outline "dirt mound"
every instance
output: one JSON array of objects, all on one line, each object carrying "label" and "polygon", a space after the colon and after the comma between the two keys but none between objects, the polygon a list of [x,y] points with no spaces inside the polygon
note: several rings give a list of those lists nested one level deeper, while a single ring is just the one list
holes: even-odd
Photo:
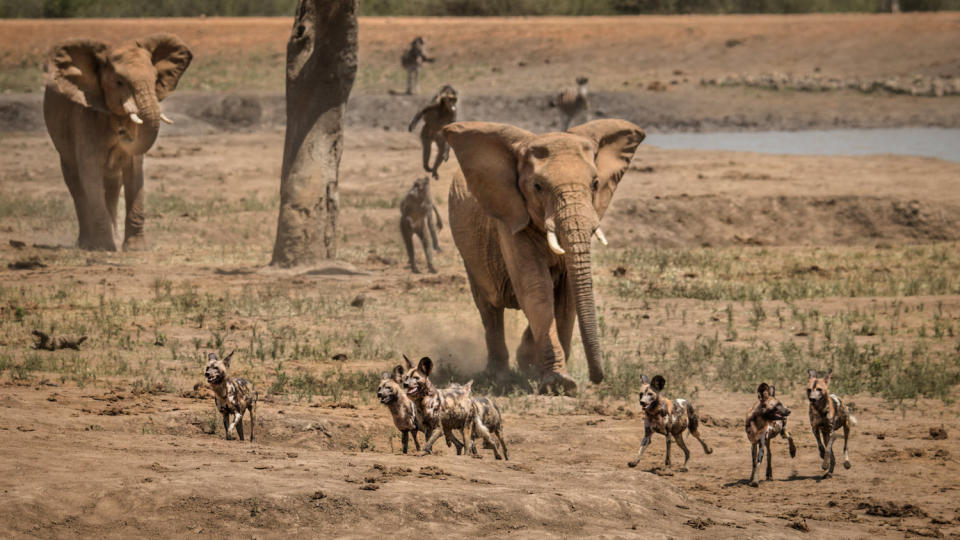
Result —
[{"label": "dirt mound", "polygon": [[609,223],[606,228],[626,231],[625,237],[617,242],[668,247],[685,246],[766,245],[834,245],[875,244],[879,241],[954,241],[960,239],[960,206],[944,203],[896,200],[888,197],[810,197],[801,195],[769,197],[731,197],[719,195],[686,196],[678,195],[642,200],[616,200],[605,220]]}]

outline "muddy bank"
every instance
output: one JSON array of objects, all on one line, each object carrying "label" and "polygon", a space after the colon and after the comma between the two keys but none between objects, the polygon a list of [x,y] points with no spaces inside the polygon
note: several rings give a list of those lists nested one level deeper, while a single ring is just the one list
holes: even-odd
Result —
[{"label": "muddy bank", "polygon": [[[744,131],[855,128],[940,127],[960,127],[960,96],[932,97],[879,94],[864,95],[852,90],[820,93],[730,88],[698,88],[690,80],[649,90],[643,85],[618,91],[599,91],[591,94],[592,116],[627,119],[651,131],[672,132]],[[164,133],[170,135],[190,135],[226,131],[254,131],[283,128],[286,112],[283,95],[203,92],[178,92],[164,102],[164,110],[177,124],[164,127]],[[550,94],[475,94],[461,90],[461,119],[511,123],[536,132],[559,129],[560,114],[550,104]],[[374,128],[404,131],[415,112],[429,100],[430,95],[408,96],[357,94],[351,98],[346,118],[348,128]],[[44,130],[40,93],[28,94],[9,94],[0,96],[0,132],[36,132]]]}]

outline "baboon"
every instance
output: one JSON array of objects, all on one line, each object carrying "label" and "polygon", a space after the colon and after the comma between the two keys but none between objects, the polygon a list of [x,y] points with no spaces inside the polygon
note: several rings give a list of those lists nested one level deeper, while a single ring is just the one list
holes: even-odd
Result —
[{"label": "baboon", "polygon": [[421,36],[417,36],[411,43],[409,47],[403,54],[401,60],[402,65],[407,74],[407,85],[406,94],[411,95],[419,91],[419,72],[421,65],[425,62],[434,62],[435,59],[427,56],[425,49],[424,40]]},{"label": "baboon", "polygon": [[560,110],[562,117],[562,130],[566,131],[574,119],[582,116],[584,122],[590,121],[589,110],[589,103],[587,99],[588,89],[587,91],[588,78],[581,76],[576,79],[577,86],[576,89],[570,88],[564,88],[552,103]]},{"label": "baboon", "polygon": [[419,273],[415,258],[413,243],[413,234],[420,237],[429,272],[438,273],[432,262],[432,257],[429,244],[432,239],[433,248],[438,252],[442,251],[438,241],[437,230],[442,230],[443,224],[440,214],[433,202],[430,192],[430,178],[422,177],[416,180],[401,202],[401,215],[400,228],[409,259],[411,271],[415,273]]},{"label": "baboon", "polygon": [[[423,169],[437,179],[439,166],[449,158],[449,148],[442,134],[442,127],[457,121],[457,109],[458,95],[455,89],[449,85],[444,85],[433,98],[430,104],[418,111],[408,127],[408,131],[412,132],[421,118],[424,123],[420,133],[422,148]],[[434,142],[438,148],[432,169],[429,164],[431,148]]]}]

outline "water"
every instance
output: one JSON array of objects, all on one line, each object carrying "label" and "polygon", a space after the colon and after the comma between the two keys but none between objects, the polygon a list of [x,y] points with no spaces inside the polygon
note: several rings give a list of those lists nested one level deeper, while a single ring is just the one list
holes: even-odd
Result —
[{"label": "water", "polygon": [[653,146],[668,149],[721,150],[781,154],[820,155],[857,155],[890,154],[932,157],[960,163],[960,128],[893,128],[889,129],[858,129],[756,132],[733,132],[650,134],[645,142]]}]

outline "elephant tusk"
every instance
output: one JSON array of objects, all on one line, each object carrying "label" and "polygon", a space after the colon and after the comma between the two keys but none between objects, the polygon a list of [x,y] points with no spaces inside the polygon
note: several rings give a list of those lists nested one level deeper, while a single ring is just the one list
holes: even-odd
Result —
[{"label": "elephant tusk", "polygon": [[603,246],[607,246],[608,242],[602,230],[598,227],[595,231],[595,235],[601,243]]},{"label": "elephant tusk", "polygon": [[173,120],[172,120],[165,115],[166,114],[161,113],[160,116],[161,121],[162,121],[167,124],[171,124],[170,125],[174,124]]},{"label": "elephant tusk", "polygon": [[565,250],[563,250],[559,244],[557,237],[555,232],[551,230],[547,230],[547,236],[548,244],[552,252],[558,255],[562,255],[565,254]]},{"label": "elephant tusk", "polygon": [[138,113],[130,113],[129,118],[135,123],[139,125],[143,124],[143,120],[136,114]]}]

